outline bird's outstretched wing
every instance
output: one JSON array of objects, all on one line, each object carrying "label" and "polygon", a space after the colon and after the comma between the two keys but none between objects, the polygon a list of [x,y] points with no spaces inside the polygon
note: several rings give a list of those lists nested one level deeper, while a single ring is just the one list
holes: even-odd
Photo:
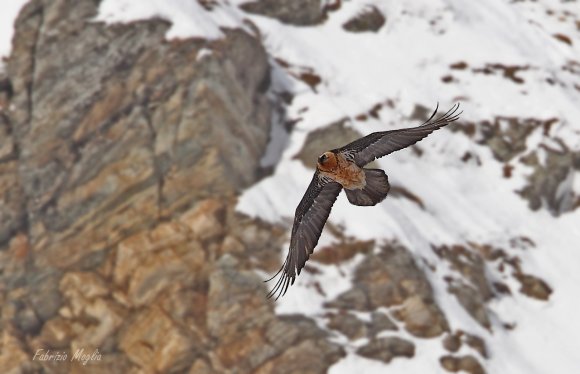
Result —
[{"label": "bird's outstretched wing", "polygon": [[269,298],[277,294],[276,299],[285,294],[289,286],[294,283],[296,277],[301,271],[313,250],[317,244],[323,228],[329,216],[331,209],[339,194],[342,188],[340,184],[320,174],[317,169],[305,194],[299,204],[296,210],[288,253],[285,261],[280,269],[269,281],[273,279],[280,274],[280,277],[273,288],[268,295]]},{"label": "bird's outstretched wing", "polygon": [[424,138],[432,132],[452,122],[457,120],[462,112],[458,112],[459,104],[455,104],[452,108],[439,118],[434,119],[438,109],[438,105],[430,118],[421,125],[417,127],[411,128],[372,133],[334,151],[341,153],[352,160],[360,167],[362,167],[375,159],[386,155],[414,144]]}]

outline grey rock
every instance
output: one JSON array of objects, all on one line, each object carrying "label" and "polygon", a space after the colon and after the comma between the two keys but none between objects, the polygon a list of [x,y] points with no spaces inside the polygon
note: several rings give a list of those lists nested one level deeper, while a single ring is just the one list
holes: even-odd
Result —
[{"label": "grey rock", "polygon": [[[529,154],[522,158],[523,163],[533,168],[533,172],[528,176],[526,186],[519,192],[523,197],[528,200],[530,209],[535,210],[543,208],[547,208],[553,216],[557,216],[574,210],[580,206],[580,197],[574,191],[572,187],[573,174],[580,170],[580,152],[567,149],[558,150],[547,147]],[[540,163],[539,158],[536,156],[537,152],[546,152],[545,163]]]},{"label": "grey rock", "polygon": [[327,326],[331,329],[337,330],[343,334],[351,340],[355,340],[365,336],[367,332],[367,330],[364,322],[358,319],[355,315],[348,313],[339,313],[331,316]]},{"label": "grey rock", "polygon": [[462,342],[461,341],[460,337],[456,334],[449,334],[443,339],[442,344],[445,349],[450,352],[457,352],[461,347]]},{"label": "grey rock", "polygon": [[[551,118],[544,120],[533,118],[496,117],[491,121],[483,121],[474,127],[481,129],[482,138],[479,142],[488,146],[492,150],[494,157],[500,161],[505,162],[510,171],[509,176],[514,165],[507,163],[520,162],[533,168],[532,173],[527,176],[527,185],[519,193],[528,200],[530,209],[535,210],[546,208],[554,217],[580,207],[580,198],[573,190],[571,181],[574,173],[580,170],[580,152],[569,148],[561,139],[550,135],[550,129],[554,123],[558,122],[558,118]],[[550,147],[542,143],[538,149],[529,150],[526,146],[527,137],[533,132],[542,130],[544,136],[551,138]],[[545,153],[545,157],[541,157],[539,153]],[[546,162],[539,162],[542,158]],[[555,149],[552,144],[557,144]],[[470,128],[465,126],[464,130]]]},{"label": "grey rock", "polygon": [[[13,145],[12,130],[12,126],[10,122],[9,118],[3,111],[0,103],[0,162],[5,162],[8,160],[14,159],[16,157],[14,143]],[[0,82],[0,90],[1,88],[1,80]]]},{"label": "grey rock", "polygon": [[471,374],[484,374],[487,372],[485,370],[477,360],[474,356],[468,355],[458,357],[447,355],[440,358],[440,363],[442,367],[446,370],[450,372],[455,372],[464,371]]},{"label": "grey rock", "polygon": [[17,316],[14,322],[15,322],[19,329],[25,333],[30,334],[36,334],[39,330],[42,325],[41,321],[39,319],[36,315],[33,309],[29,308],[25,308],[17,312]]},{"label": "grey rock", "polygon": [[369,256],[357,267],[355,274],[355,283],[360,285],[366,292],[370,303],[373,307],[399,305],[407,298],[414,295],[418,295],[423,298],[430,298],[432,292],[431,287],[422,271],[417,266],[412,255],[403,247],[397,244],[389,244],[383,246],[381,250],[378,254]]},{"label": "grey rock", "polygon": [[490,357],[488,355],[488,350],[485,341],[480,337],[475,335],[469,334],[465,334],[465,343],[472,348],[478,352],[482,357],[486,358]]},{"label": "grey rock", "polygon": [[388,363],[396,357],[403,357],[412,358],[415,353],[415,347],[413,343],[404,339],[396,337],[388,337],[373,340],[368,343],[357,350],[356,353],[364,357],[370,358]]},{"label": "grey rock", "polygon": [[485,301],[480,293],[479,293],[470,286],[463,284],[450,286],[449,291],[456,296],[458,301],[469,314],[479,323],[484,327],[491,330],[491,325],[485,304]]},{"label": "grey rock", "polygon": [[369,333],[373,337],[377,335],[379,332],[387,330],[392,331],[397,331],[398,329],[397,325],[385,314],[381,312],[373,312],[371,315],[371,321],[367,325]]},{"label": "grey rock", "polygon": [[493,122],[485,121],[481,123],[483,139],[483,143],[490,147],[495,158],[505,162],[509,161],[526,150],[526,139],[532,132],[536,128],[543,124],[541,121],[533,119],[524,119],[512,117],[495,117]]},{"label": "grey rock", "polygon": [[437,255],[441,258],[448,261],[453,269],[459,272],[471,285],[475,286],[477,292],[483,300],[487,301],[493,297],[493,293],[489,282],[486,275],[486,265],[483,256],[470,248],[462,245],[454,245],[452,246],[442,246],[434,249]]},{"label": "grey rock", "polygon": [[[215,269],[210,276],[210,283],[208,295],[208,327],[210,335],[219,341],[219,346],[214,350],[220,363],[226,370],[234,370],[238,372],[251,372],[259,369],[268,372],[275,369],[285,373],[300,372],[322,372],[344,355],[344,351],[337,345],[326,340],[327,333],[319,329],[314,322],[302,316],[290,316],[279,319],[274,318],[272,306],[264,296],[263,281],[252,272],[235,269],[238,261],[229,255],[224,255],[217,263]],[[301,357],[300,361],[294,358]]]},{"label": "grey rock", "polygon": [[243,4],[241,8],[248,12],[259,14],[275,18],[285,23],[303,26],[319,24],[324,18],[321,0],[259,0],[257,1]]},{"label": "grey rock", "polygon": [[348,31],[353,32],[376,32],[382,28],[386,21],[385,17],[375,6],[370,6],[351,19],[344,23],[343,28]]},{"label": "grey rock", "polygon": [[416,265],[412,254],[404,247],[396,243],[384,244],[379,253],[368,255],[356,268],[353,283],[353,288],[339,295],[333,300],[325,304],[326,307],[339,308],[348,308],[369,311],[373,311],[380,307],[388,307],[398,305],[403,305],[401,309],[397,311],[396,317],[405,322],[405,328],[414,335],[424,337],[431,337],[439,335],[448,329],[446,318],[434,300],[432,288],[422,270]]},{"label": "grey rock", "polygon": [[38,273],[33,275],[30,283],[28,286],[30,290],[29,298],[31,305],[35,311],[36,315],[42,320],[45,321],[55,316],[62,302],[61,295],[59,289],[59,283],[62,276],[61,272],[49,268],[38,271]]},{"label": "grey rock", "polygon": [[[302,316],[277,316],[255,268],[271,270],[280,266],[276,249],[286,238],[286,230],[234,212],[236,195],[260,178],[260,162],[270,135],[271,107],[268,97],[270,73],[268,58],[260,40],[241,30],[225,30],[222,40],[164,40],[170,24],[158,19],[109,26],[94,21],[99,1],[33,0],[26,5],[16,23],[13,51],[6,66],[13,93],[0,99],[9,100],[14,109],[0,119],[0,192],[7,198],[1,201],[0,225],[1,267],[1,330],[14,325],[14,331],[2,338],[15,341],[0,352],[0,368],[26,372],[82,370],[70,363],[55,370],[50,363],[31,362],[31,356],[20,347],[52,347],[64,350],[97,347],[105,353],[102,370],[170,372],[302,372],[323,373],[346,353],[314,321]],[[321,18],[318,0],[306,3],[288,2],[289,16],[308,23]],[[211,52],[198,58],[202,47]]]},{"label": "grey rock", "polygon": [[[24,200],[18,175],[18,164],[16,160],[8,158],[4,160],[0,160],[0,194],[3,198],[0,201],[0,249],[7,247],[11,238],[15,236],[19,231],[24,229],[27,225],[24,207]],[[0,113],[0,132],[2,131],[2,116]],[[8,148],[10,147],[9,142],[6,142]],[[2,138],[2,134],[0,133],[0,138]]]},{"label": "grey rock", "polygon": [[343,292],[334,299],[330,301],[325,303],[324,306],[328,308],[334,308],[343,309],[354,308],[360,310],[367,310],[370,308],[368,300],[367,295],[363,289],[356,287]]},{"label": "grey rock", "polygon": [[[81,266],[82,257],[103,249],[136,231],[150,226],[158,220],[184,210],[209,193],[236,193],[257,179],[260,157],[265,149],[270,128],[270,105],[265,92],[269,84],[268,59],[260,41],[240,30],[227,30],[222,40],[209,43],[198,40],[187,40],[176,43],[164,41],[169,24],[161,19],[112,26],[90,21],[96,14],[98,4],[88,0],[74,2],[34,0],[28,3],[17,20],[13,51],[7,63],[7,71],[12,83],[14,94],[11,101],[15,109],[10,112],[14,142],[19,152],[16,164],[4,166],[18,183],[8,191],[14,196],[0,221],[7,221],[0,232],[0,242],[25,224],[30,228],[30,244],[41,254],[35,261],[37,266]],[[213,52],[198,60],[198,52],[203,46]],[[92,251],[75,251],[80,247],[89,247]]]}]

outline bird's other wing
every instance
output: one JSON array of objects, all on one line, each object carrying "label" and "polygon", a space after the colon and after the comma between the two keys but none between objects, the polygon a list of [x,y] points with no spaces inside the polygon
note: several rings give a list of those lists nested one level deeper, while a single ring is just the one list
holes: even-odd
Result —
[{"label": "bird's other wing", "polygon": [[443,115],[436,119],[434,119],[438,109],[438,105],[429,119],[418,127],[403,129],[372,133],[334,151],[342,153],[347,157],[352,160],[360,167],[362,167],[375,159],[386,155],[414,144],[424,138],[432,132],[452,122],[457,120],[462,112],[458,112],[459,104],[455,104],[452,108]]},{"label": "bird's other wing", "polygon": [[331,209],[339,194],[342,188],[340,184],[320,174],[317,169],[305,194],[299,204],[296,210],[291,236],[290,244],[286,260],[278,272],[271,278],[268,281],[280,274],[280,277],[268,295],[269,298],[277,294],[276,299],[285,294],[289,286],[294,283],[296,277],[301,271],[313,250],[317,244],[323,228],[329,216]]}]

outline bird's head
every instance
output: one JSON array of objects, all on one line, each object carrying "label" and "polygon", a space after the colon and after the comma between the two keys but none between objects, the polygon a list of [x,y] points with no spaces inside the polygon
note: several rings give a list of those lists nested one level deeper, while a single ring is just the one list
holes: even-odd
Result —
[{"label": "bird's head", "polygon": [[325,171],[330,171],[337,167],[337,160],[336,155],[332,152],[329,151],[324,153],[318,157],[317,165],[320,170]]}]

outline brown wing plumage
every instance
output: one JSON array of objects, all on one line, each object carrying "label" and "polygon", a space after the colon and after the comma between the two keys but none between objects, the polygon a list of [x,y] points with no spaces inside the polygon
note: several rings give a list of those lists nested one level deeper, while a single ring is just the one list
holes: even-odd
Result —
[{"label": "brown wing plumage", "polygon": [[380,132],[376,132],[368,135],[334,151],[341,152],[351,159],[360,167],[362,167],[375,159],[386,155],[414,144],[424,138],[432,132],[458,119],[461,112],[458,112],[459,104],[455,104],[449,111],[437,119],[433,120],[438,110],[438,105],[429,119],[420,126],[412,128]]},{"label": "brown wing plumage", "polygon": [[296,210],[288,253],[285,262],[277,273],[271,278],[268,281],[280,274],[280,277],[273,288],[267,296],[271,297],[277,293],[276,299],[285,294],[289,286],[294,283],[296,277],[301,271],[313,250],[317,244],[323,228],[329,216],[331,209],[343,186],[322,175],[317,170],[305,194],[299,204]]}]

